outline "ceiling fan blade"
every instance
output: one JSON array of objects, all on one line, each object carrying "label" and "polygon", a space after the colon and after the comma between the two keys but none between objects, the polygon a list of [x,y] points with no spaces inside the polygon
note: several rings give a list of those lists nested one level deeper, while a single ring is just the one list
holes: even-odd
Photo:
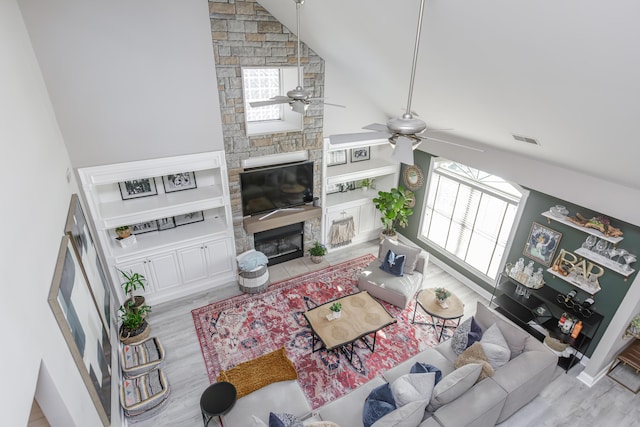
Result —
[{"label": "ceiling fan blade", "polygon": [[388,127],[385,125],[377,123],[374,123],[363,127],[363,129],[371,130],[379,132],[383,132],[389,134],[390,134]]},{"label": "ceiling fan blade", "polygon": [[401,136],[397,139],[395,148],[391,157],[407,165],[414,165],[414,156],[413,152],[414,148],[412,140]]},{"label": "ceiling fan blade", "polygon": [[484,152],[484,150],[479,148],[461,144],[444,140],[436,138],[429,136],[421,136],[417,135],[423,140],[431,140],[442,143],[456,146],[462,148],[479,152]]},{"label": "ceiling fan blade", "polygon": [[267,100],[250,102],[249,104],[252,108],[256,108],[265,106],[281,104],[286,103],[287,103],[291,100],[287,97],[281,96],[277,96]]},{"label": "ceiling fan blade", "polygon": [[330,135],[329,137],[331,144],[335,145],[353,143],[353,142],[368,141],[378,139],[385,139],[389,137],[389,134],[385,133],[369,132],[365,132],[363,133],[342,134]]},{"label": "ceiling fan blade", "polygon": [[334,106],[335,107],[346,108],[346,106],[345,105],[330,103],[324,102],[324,105]]},{"label": "ceiling fan blade", "polygon": [[327,98],[308,98],[308,101],[323,103],[323,104],[328,105],[344,108],[347,106],[339,104],[329,103],[324,100]]}]

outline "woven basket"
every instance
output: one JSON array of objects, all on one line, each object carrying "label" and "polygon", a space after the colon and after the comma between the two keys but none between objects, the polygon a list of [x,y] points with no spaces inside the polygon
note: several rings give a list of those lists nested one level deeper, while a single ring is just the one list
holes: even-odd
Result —
[{"label": "woven basket", "polygon": [[150,325],[145,321],[143,322],[144,328],[140,333],[136,335],[124,334],[122,324],[119,330],[119,335],[120,341],[124,344],[133,344],[138,343],[144,340],[149,337],[150,333]]},{"label": "woven basket", "polygon": [[568,343],[564,343],[557,339],[549,336],[547,336],[544,340],[544,344],[545,344],[550,348],[555,351],[559,352],[563,352],[569,345]]}]

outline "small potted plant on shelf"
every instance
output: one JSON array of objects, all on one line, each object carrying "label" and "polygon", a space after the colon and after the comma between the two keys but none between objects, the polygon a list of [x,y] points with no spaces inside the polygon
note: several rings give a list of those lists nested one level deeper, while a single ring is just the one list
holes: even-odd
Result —
[{"label": "small potted plant on shelf", "polygon": [[122,239],[128,238],[131,234],[131,230],[130,226],[126,225],[125,226],[121,226],[116,228],[115,231],[119,238]]},{"label": "small potted plant on shelf", "polygon": [[367,191],[368,189],[372,187],[373,181],[373,179],[371,178],[366,178],[361,180],[360,185],[363,192]]},{"label": "small potted plant on shelf", "polygon": [[375,206],[381,213],[381,221],[383,225],[383,230],[381,236],[381,240],[388,238],[397,239],[397,226],[406,227],[408,224],[408,219],[413,213],[413,209],[410,207],[414,199],[413,193],[405,190],[401,185],[397,188],[392,188],[389,192],[381,191],[378,192],[378,197],[372,199]]},{"label": "small potted plant on shelf", "polygon": [[332,312],[332,318],[335,319],[339,318],[340,317],[342,308],[342,304],[339,302],[335,302],[329,307]]},{"label": "small potted plant on shelf", "polygon": [[640,338],[640,314],[639,314],[634,316],[634,317],[631,321],[628,327],[625,335]]},{"label": "small potted plant on shelf", "polygon": [[323,260],[325,254],[326,256],[327,251],[326,246],[322,244],[321,244],[317,241],[316,240],[314,244],[311,248],[310,247],[308,251],[311,257],[312,262],[317,263],[321,263]]},{"label": "small potted plant on shelf", "polygon": [[450,297],[451,296],[451,292],[447,290],[448,289],[441,287],[437,287],[439,288],[435,288],[435,294],[438,304],[444,308],[447,308],[446,299]]}]

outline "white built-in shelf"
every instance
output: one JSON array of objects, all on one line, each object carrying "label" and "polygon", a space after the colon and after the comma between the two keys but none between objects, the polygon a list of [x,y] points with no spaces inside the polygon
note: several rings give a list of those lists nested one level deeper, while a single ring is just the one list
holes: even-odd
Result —
[{"label": "white built-in shelf", "polygon": [[344,205],[344,207],[348,207],[351,205],[361,205],[364,200],[369,201],[378,196],[378,190],[374,189],[369,189],[365,192],[360,188],[344,192],[340,192],[327,194],[324,203],[324,207],[330,207],[338,205]]},{"label": "white built-in shelf", "polygon": [[172,229],[136,234],[136,243],[125,248],[121,247],[116,240],[114,234],[110,246],[116,263],[122,262],[124,257],[128,258],[139,253],[144,253],[151,250],[160,250],[169,249],[175,245],[181,245],[183,246],[191,241],[200,242],[204,239],[216,237],[221,234],[228,233],[228,227],[226,221],[223,217],[219,216],[218,217],[208,218],[204,221],[178,226]]},{"label": "white built-in shelf", "polygon": [[568,279],[568,276],[563,276],[550,268],[545,270],[550,274],[586,292],[591,295],[593,295],[600,291],[601,289],[600,285],[596,283],[596,287],[595,288],[587,286],[577,281]]},{"label": "white built-in shelf", "polygon": [[635,272],[635,269],[624,270],[619,263],[587,249],[585,248],[577,248],[574,252],[579,255],[589,260],[599,264],[621,275],[626,278]]},{"label": "white built-in shelf", "polygon": [[382,158],[375,158],[365,161],[327,167],[327,173],[326,184],[333,185],[351,181],[358,181],[366,178],[377,177],[385,175],[389,175],[397,173],[398,167],[398,163],[393,161]]},{"label": "white built-in shelf", "polygon": [[580,226],[566,219],[566,217],[560,217],[553,215],[549,210],[540,214],[550,220],[556,221],[583,232],[597,237],[612,243],[616,244],[623,240],[623,237],[614,237],[606,236],[598,230],[590,228]]},{"label": "white built-in shelf", "polygon": [[134,199],[106,202],[99,205],[103,229],[109,229],[124,225],[129,225],[150,220],[221,207],[225,205],[224,193],[221,185],[212,185],[194,189],[162,194]]}]

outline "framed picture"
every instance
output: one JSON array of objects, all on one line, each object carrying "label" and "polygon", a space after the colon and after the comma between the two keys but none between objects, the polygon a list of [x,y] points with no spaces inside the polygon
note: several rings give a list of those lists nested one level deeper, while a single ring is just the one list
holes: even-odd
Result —
[{"label": "framed picture", "polygon": [[156,220],[153,220],[149,221],[135,224],[130,226],[132,231],[132,234],[141,234],[154,231],[158,231],[158,224]]},{"label": "framed picture", "polygon": [[119,182],[119,186],[122,199],[125,200],[156,195],[158,194],[154,178],[143,178],[129,181]]},{"label": "framed picture", "polygon": [[189,224],[191,223],[204,221],[203,211],[197,211],[199,212],[194,212],[186,214],[180,215],[174,217],[175,225],[178,226]]},{"label": "framed picture", "polygon": [[561,233],[534,222],[532,225],[530,233],[524,251],[524,255],[534,260],[547,267],[551,264],[563,233]]},{"label": "framed picture", "polygon": [[71,200],[69,208],[64,232],[71,237],[71,242],[75,251],[76,255],[80,260],[83,272],[87,278],[91,293],[102,318],[105,328],[109,331],[111,318],[111,294],[109,285],[103,265],[100,259],[78,196],[77,194],[73,194]]},{"label": "framed picture", "polygon": [[351,162],[357,162],[367,160],[371,159],[370,158],[370,147],[366,146],[368,147],[363,147],[355,148],[351,149]]},{"label": "framed picture", "polygon": [[176,227],[175,221],[173,217],[166,217],[168,218],[164,218],[156,220],[157,222],[158,230],[162,231],[163,230],[171,229]]},{"label": "framed picture", "polygon": [[185,172],[181,173],[168,175],[162,177],[165,193],[197,188],[196,180],[194,172]]},{"label": "framed picture", "polygon": [[95,304],[89,287],[72,243],[72,237],[66,234],[62,240],[49,295],[48,301],[78,369],[104,426],[110,426],[111,410],[111,359],[112,351],[108,331],[104,326]]},{"label": "framed picture", "polygon": [[328,154],[327,162],[327,166],[333,166],[337,165],[346,164],[347,162],[346,150],[341,150],[337,151],[330,151]]}]

